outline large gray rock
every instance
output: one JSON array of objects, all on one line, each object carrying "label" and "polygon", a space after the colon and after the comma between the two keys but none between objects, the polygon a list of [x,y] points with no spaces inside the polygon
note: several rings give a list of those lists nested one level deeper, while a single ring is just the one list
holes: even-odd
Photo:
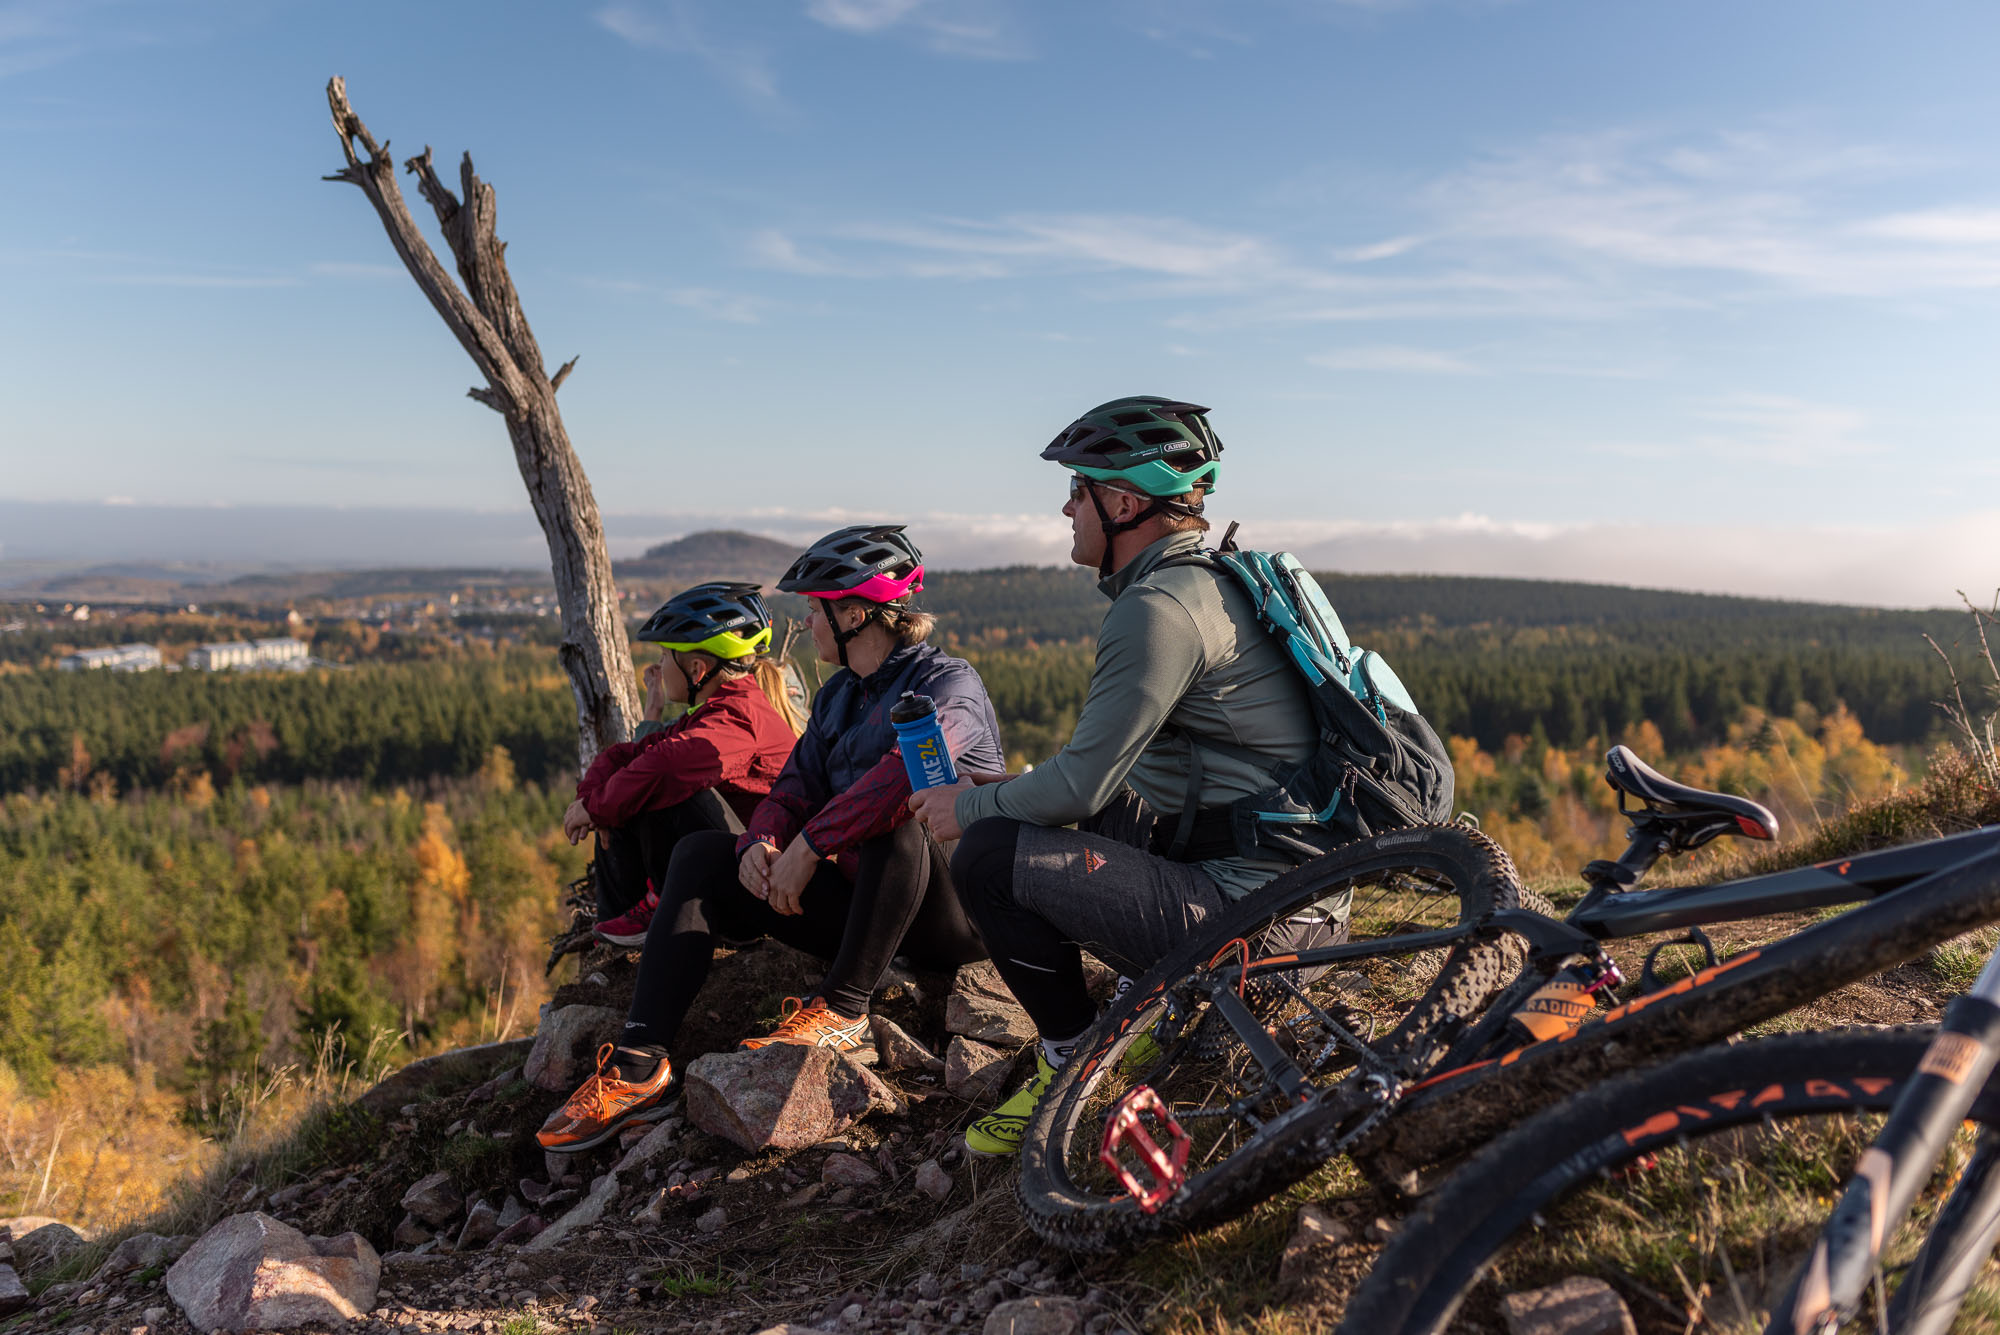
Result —
[{"label": "large gray rock", "polygon": [[456,1049],[414,1061],[393,1072],[354,1100],[355,1105],[382,1116],[389,1116],[405,1105],[416,1102],[426,1093],[459,1088],[485,1079],[500,1067],[519,1063],[532,1047],[533,1039],[522,1038]]},{"label": "large gray rock", "polygon": [[5,1318],[26,1308],[32,1300],[29,1292],[11,1265],[0,1264],[0,1318]]},{"label": "large gray rock", "polygon": [[489,1245],[491,1249],[527,1242],[544,1230],[544,1222],[541,1216],[535,1213],[526,1213],[502,1229]]},{"label": "large gray rock", "polygon": [[994,1307],[987,1317],[981,1335],[1080,1335],[1085,1325],[1080,1303],[1071,1298],[1059,1296],[1036,1296],[1005,1301]]},{"label": "large gray rock", "polygon": [[399,1204],[418,1220],[434,1228],[453,1220],[464,1207],[464,1198],[454,1185],[448,1173],[440,1171],[429,1174],[415,1182],[402,1196]]},{"label": "large gray rock", "polygon": [[485,1200],[477,1200],[468,1208],[466,1221],[454,1245],[454,1250],[461,1252],[483,1248],[506,1227],[501,1221],[500,1211]]},{"label": "large gray rock", "polygon": [[346,1233],[330,1239],[312,1238],[259,1211],[230,1217],[206,1232],[166,1274],[166,1289],[197,1329],[204,1332],[285,1329],[308,1325],[329,1325],[357,1318],[376,1307],[382,1263],[373,1248],[357,1234]]},{"label": "large gray rock", "polygon": [[11,1242],[52,1223],[62,1222],[52,1217],[35,1215],[23,1215],[0,1219],[0,1236]]},{"label": "large gray rock", "polygon": [[627,1173],[642,1169],[645,1165],[677,1145],[683,1124],[679,1117],[669,1116],[659,1123],[644,1129],[644,1135],[626,1151],[615,1166],[614,1172]]},{"label": "large gray rock", "polygon": [[1006,1047],[1019,1047],[1037,1036],[1034,1024],[1014,998],[989,960],[960,967],[946,1004],[945,1023],[947,1031],[984,1043]]},{"label": "large gray rock", "polygon": [[884,1070],[921,1070],[935,1074],[943,1072],[944,1063],[922,1043],[910,1035],[892,1020],[879,1014],[869,1016],[872,1036],[877,1050],[879,1067]]},{"label": "large gray rock", "polygon": [[984,1101],[1000,1091],[1011,1064],[1011,1057],[983,1044],[955,1035],[947,1048],[945,1063],[945,1087],[953,1094],[973,1102]]},{"label": "large gray rock", "polygon": [[865,1159],[852,1154],[837,1152],[828,1155],[822,1167],[822,1181],[829,1186],[863,1188],[878,1185],[882,1179],[880,1170]]},{"label": "large gray rock", "polygon": [[933,1158],[920,1164],[915,1173],[914,1184],[917,1190],[936,1201],[942,1201],[949,1197],[953,1189],[952,1174]]},{"label": "large gray rock", "polygon": [[53,1266],[86,1244],[85,1236],[67,1224],[52,1221],[14,1237],[12,1242],[16,1266],[22,1273],[33,1273]]},{"label": "large gray rock", "polygon": [[523,1078],[544,1091],[569,1094],[596,1070],[596,1053],[603,1044],[614,1042],[621,1032],[625,1016],[616,1010],[601,1006],[573,1005],[558,1009],[545,1003],[541,1009],[537,1032],[522,1068]]},{"label": "large gray rock", "polygon": [[142,1231],[122,1240],[96,1271],[92,1283],[100,1283],[110,1278],[155,1266],[169,1264],[185,1252],[187,1246],[176,1239]]},{"label": "large gray rock", "polygon": [[905,1108],[899,1096],[870,1071],[832,1049],[780,1043],[748,1052],[707,1053],[690,1064],[685,1076],[684,1111],[692,1124],[753,1152],[767,1148],[798,1149],[834,1137],[871,1112],[901,1113]]},{"label": "large gray rock", "polygon": [[1510,1335],[1637,1335],[1634,1321],[1618,1293],[1602,1280],[1577,1274],[1546,1288],[1509,1295],[1501,1300],[1501,1312]]},{"label": "large gray rock", "polygon": [[554,1247],[578,1230],[598,1222],[618,1193],[620,1184],[618,1175],[614,1172],[605,1174],[595,1182],[586,1198],[526,1242],[524,1251],[544,1251]]}]

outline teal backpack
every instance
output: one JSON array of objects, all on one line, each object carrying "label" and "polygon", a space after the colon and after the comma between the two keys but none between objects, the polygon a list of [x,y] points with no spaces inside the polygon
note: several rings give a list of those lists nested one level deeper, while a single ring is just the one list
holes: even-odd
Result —
[{"label": "teal backpack", "polygon": [[1184,857],[1197,825],[1192,796],[1199,787],[1199,751],[1205,747],[1269,769],[1273,787],[1234,803],[1228,813],[1236,856],[1268,860],[1274,852],[1297,862],[1386,828],[1449,821],[1455,784],[1449,754],[1392,668],[1374,651],[1354,647],[1320,585],[1292,554],[1245,551],[1235,547],[1233,523],[1217,549],[1178,556],[1169,565],[1199,564],[1225,573],[1248,594],[1260,624],[1281,646],[1309,689],[1320,743],[1304,762],[1271,767],[1269,758],[1230,742],[1183,733],[1191,745],[1190,802],[1166,851],[1169,856]]}]

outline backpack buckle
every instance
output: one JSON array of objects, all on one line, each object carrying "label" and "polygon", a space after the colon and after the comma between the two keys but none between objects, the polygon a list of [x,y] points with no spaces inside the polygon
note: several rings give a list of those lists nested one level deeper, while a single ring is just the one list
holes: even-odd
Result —
[{"label": "backpack buckle", "polygon": [[[1107,1121],[1098,1157],[1145,1212],[1152,1215],[1184,1185],[1191,1139],[1150,1085],[1140,1084],[1123,1096]],[[1137,1174],[1122,1163],[1117,1151],[1128,1144],[1150,1177],[1150,1183],[1142,1183]],[[1148,1116],[1154,1118],[1167,1137],[1170,1149],[1162,1149],[1142,1119]]]}]

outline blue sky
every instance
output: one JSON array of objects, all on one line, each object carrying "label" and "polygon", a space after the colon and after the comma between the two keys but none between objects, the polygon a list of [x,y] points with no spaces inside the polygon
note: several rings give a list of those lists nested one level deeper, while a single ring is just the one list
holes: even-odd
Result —
[{"label": "blue sky", "polygon": [[462,395],[476,373],[402,272],[358,190],[318,179],[341,164],[321,88],[337,72],[377,137],[473,159],[499,192],[500,235],[545,352],[582,358],[562,403],[600,502],[632,545],[717,518],[804,537],[838,516],[908,517],[944,560],[1057,559],[1061,476],[1035,454],[1082,407],[1125,393],[1163,392],[1210,404],[1228,451],[1216,513],[1346,567],[1521,573],[1885,602],[1936,602],[2000,582],[2000,378],[1992,373],[2000,279],[1998,9],[1989,4],[1246,0],[629,0],[607,4],[0,3],[0,154],[10,184],[0,218],[0,498],[34,501],[524,509],[501,422]]}]

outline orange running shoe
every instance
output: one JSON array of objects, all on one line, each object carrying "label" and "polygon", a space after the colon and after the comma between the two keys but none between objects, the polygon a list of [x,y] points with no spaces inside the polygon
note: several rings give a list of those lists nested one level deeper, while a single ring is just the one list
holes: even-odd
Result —
[{"label": "orange running shoe", "polygon": [[788,996],[779,1022],[768,1036],[745,1038],[738,1045],[739,1050],[752,1051],[777,1043],[831,1048],[864,1062],[874,1062],[876,1055],[867,1016],[849,1019],[832,1011],[823,998],[802,999]]},{"label": "orange running shoe", "polygon": [[556,1153],[581,1152],[603,1143],[628,1126],[659,1121],[670,1112],[664,1100],[674,1080],[669,1060],[662,1056],[652,1077],[643,1083],[621,1081],[611,1063],[614,1046],[607,1043],[598,1050],[596,1072],[546,1121],[536,1136],[543,1149]]}]

